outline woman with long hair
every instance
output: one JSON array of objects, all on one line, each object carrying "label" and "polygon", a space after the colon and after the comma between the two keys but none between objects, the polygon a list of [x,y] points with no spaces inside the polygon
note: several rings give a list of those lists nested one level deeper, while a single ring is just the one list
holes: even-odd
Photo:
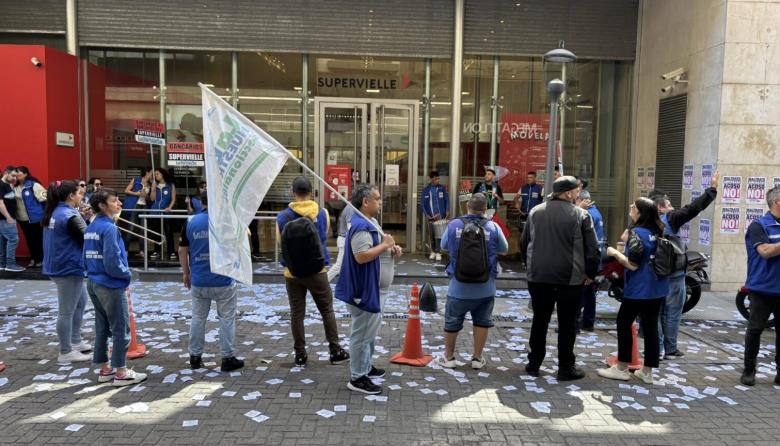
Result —
[{"label": "woman with long hair", "polygon": [[64,180],[51,183],[47,192],[47,200],[42,220],[44,253],[42,273],[49,277],[56,285],[58,293],[58,308],[57,331],[60,347],[58,363],[89,361],[92,357],[85,353],[91,351],[91,345],[81,339],[81,327],[87,300],[87,293],[84,282],[85,270],[83,255],[84,235],[86,224],[79,213],[78,207],[82,199],[84,191],[75,181]]},{"label": "woman with long hair", "polygon": [[640,325],[644,334],[644,367],[635,371],[633,375],[648,384],[653,384],[653,369],[659,367],[659,351],[658,320],[661,307],[669,290],[669,279],[665,277],[658,277],[653,270],[652,259],[657,249],[657,238],[663,235],[664,225],[660,218],[654,202],[648,198],[640,197],[630,206],[629,215],[632,222],[629,228],[627,241],[623,253],[612,247],[607,248],[607,255],[613,257],[626,268],[624,294],[617,316],[618,350],[618,362],[610,368],[600,369],[597,374],[606,378],[627,381],[632,376],[627,367],[632,358],[632,326],[637,317],[640,317]]},{"label": "woman with long hair", "polygon": [[201,197],[203,192],[206,192],[207,188],[207,183],[204,181],[198,181],[196,188],[196,193],[191,197],[187,196],[185,200],[187,206],[188,214],[197,214],[203,212],[203,207]]},{"label": "woman with long hair", "polygon": [[[96,216],[87,228],[85,235],[84,252],[88,280],[86,289],[95,308],[95,343],[93,357],[93,362],[100,367],[98,383],[113,381],[113,386],[127,386],[146,380],[146,374],[138,373],[126,367],[127,352],[130,342],[128,301],[125,294],[131,279],[125,247],[115,220],[121,213],[122,205],[115,191],[107,187],[92,193],[90,204]],[[113,338],[110,364],[108,354],[108,337]]]},{"label": "woman with long hair", "polygon": [[[169,172],[163,168],[156,168],[150,196],[151,204],[150,209],[163,215],[169,215],[176,201],[176,188],[173,183],[173,179]],[[173,225],[173,221],[169,219],[156,219],[152,218],[151,221],[158,222],[155,230],[164,234],[166,241],[166,249],[169,256],[170,260],[176,260],[177,256],[174,250]],[[161,254],[156,251],[151,254],[151,259],[157,259],[161,258]]]},{"label": "woman with long hair", "polygon": [[28,267],[38,267],[42,265],[43,258],[42,233],[41,221],[43,216],[46,199],[46,190],[35,177],[31,175],[29,169],[25,166],[18,166],[16,170],[17,184],[15,191],[17,202],[17,220],[21,227],[25,237],[30,254],[31,260]]}]

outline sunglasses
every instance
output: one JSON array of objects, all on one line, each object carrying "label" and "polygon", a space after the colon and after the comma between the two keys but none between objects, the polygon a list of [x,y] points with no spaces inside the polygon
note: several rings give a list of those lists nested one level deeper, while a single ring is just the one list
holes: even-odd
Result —
[{"label": "sunglasses", "polygon": [[78,186],[81,187],[86,187],[86,183],[79,183]]},{"label": "sunglasses", "polygon": [[102,183],[96,182],[92,184],[95,186],[102,186]]}]

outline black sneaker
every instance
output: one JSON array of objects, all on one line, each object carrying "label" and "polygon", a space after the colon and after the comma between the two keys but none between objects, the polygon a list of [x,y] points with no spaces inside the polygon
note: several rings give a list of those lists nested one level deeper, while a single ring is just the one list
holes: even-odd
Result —
[{"label": "black sneaker", "polygon": [[385,376],[386,371],[383,369],[379,369],[373,366],[372,366],[370,371],[369,371],[367,376],[370,378],[381,378]]},{"label": "black sneaker", "polygon": [[[756,371],[755,367],[745,367],[739,381],[746,386],[751,386],[751,387],[755,385],[755,377]],[[774,380],[777,382],[777,379]]]},{"label": "black sneaker", "polygon": [[302,351],[298,352],[295,352],[295,365],[298,366],[303,366],[307,363],[308,357],[306,351]]},{"label": "black sneaker", "polygon": [[330,354],[330,360],[331,364],[340,364],[349,360],[350,356],[348,352],[341,348],[338,349],[338,350]]},{"label": "black sneaker", "polygon": [[594,332],[594,326],[584,326],[586,327],[582,327],[581,330],[587,332]]},{"label": "black sneaker", "polygon": [[189,360],[191,369],[195,370],[203,368],[202,356],[198,355],[190,355]]},{"label": "black sneaker", "polygon": [[221,372],[228,372],[236,370],[244,367],[244,361],[240,360],[235,357],[231,357],[227,358],[223,358],[221,364]]},{"label": "black sneaker", "polygon": [[581,379],[585,377],[585,373],[581,370],[575,367],[571,367],[571,368],[559,370],[557,374],[557,381],[570,381],[577,380]]},{"label": "black sneaker", "polygon": [[535,377],[539,377],[540,373],[540,367],[538,366],[534,366],[530,363],[525,366],[525,370],[528,375]]},{"label": "black sneaker", "polygon": [[664,359],[668,360],[672,360],[679,359],[685,356],[685,355],[682,351],[676,350],[676,351],[669,353],[664,354]]},{"label": "black sneaker", "polygon": [[357,379],[352,380],[347,384],[348,389],[359,392],[372,395],[379,394],[382,392],[381,386],[374,384],[368,376],[363,376]]}]

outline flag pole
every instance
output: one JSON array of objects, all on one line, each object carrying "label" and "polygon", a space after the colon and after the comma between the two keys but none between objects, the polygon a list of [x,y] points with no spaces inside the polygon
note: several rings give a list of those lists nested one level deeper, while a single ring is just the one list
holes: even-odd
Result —
[{"label": "flag pole", "polygon": [[[368,218],[346,198],[344,197],[326,181],[318,175],[310,168],[279,142],[279,146],[285,151],[289,158],[291,158],[301,166],[304,170],[304,171],[313,176],[325,186],[329,190],[335,194],[339,199],[354,210],[354,212],[363,218],[376,228],[380,235],[384,236],[385,234],[381,227]],[[220,101],[226,106],[236,111],[240,114],[240,112],[218,95],[212,91],[205,84],[198,82],[198,86],[206,89],[210,92]],[[265,133],[267,133],[259,128],[255,123],[241,115],[247,124]]]}]

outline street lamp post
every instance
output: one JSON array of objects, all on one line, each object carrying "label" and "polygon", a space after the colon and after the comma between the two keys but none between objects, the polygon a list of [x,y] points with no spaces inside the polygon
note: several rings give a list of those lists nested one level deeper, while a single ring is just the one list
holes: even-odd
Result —
[{"label": "street lamp post", "polygon": [[[547,86],[547,90],[550,97],[550,127],[548,143],[547,157],[545,179],[545,194],[550,193],[552,189],[554,166],[557,160],[556,150],[558,109],[559,101],[566,89],[565,83],[561,80],[556,78],[550,81]],[[548,52],[543,56],[544,62],[560,63],[564,65],[568,63],[574,62],[578,59],[575,54],[564,48],[564,41],[559,41],[559,47]]]}]

